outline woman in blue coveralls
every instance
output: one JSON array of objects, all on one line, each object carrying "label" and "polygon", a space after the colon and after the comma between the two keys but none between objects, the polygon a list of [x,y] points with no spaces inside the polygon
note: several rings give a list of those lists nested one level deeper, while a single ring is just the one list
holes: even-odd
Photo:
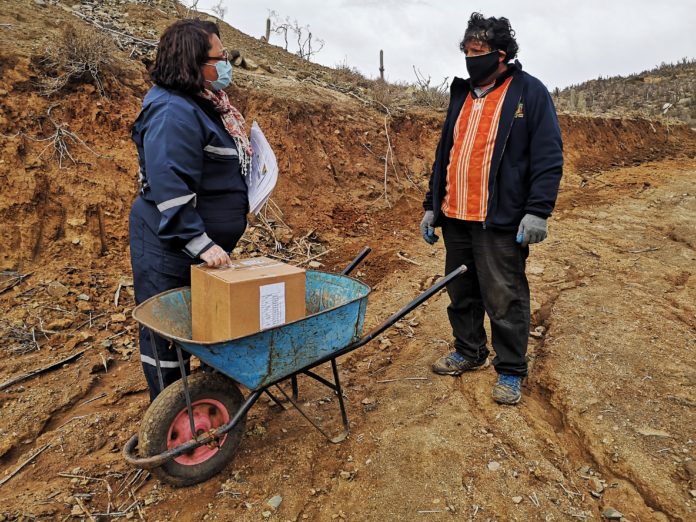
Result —
[{"label": "woman in blue coveralls", "polygon": [[[170,26],[162,35],[150,74],[155,84],[144,98],[142,109],[132,128],[132,137],[137,147],[140,169],[140,192],[131,209],[129,226],[131,256],[136,304],[161,292],[190,284],[190,265],[203,262],[212,267],[230,263],[229,254],[245,231],[248,207],[247,188],[244,177],[250,168],[251,150],[242,115],[230,103],[223,89],[230,83],[232,68],[215,23],[196,20],[181,20]],[[168,349],[168,343],[157,335],[153,346],[149,332],[141,326],[139,342],[141,360],[152,401],[162,390],[157,374],[154,349],[160,358],[164,388],[181,377],[175,351]]]}]

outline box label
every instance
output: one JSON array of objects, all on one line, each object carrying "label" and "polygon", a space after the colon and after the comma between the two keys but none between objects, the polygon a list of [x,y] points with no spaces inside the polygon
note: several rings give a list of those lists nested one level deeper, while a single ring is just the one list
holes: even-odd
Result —
[{"label": "box label", "polygon": [[259,287],[260,293],[260,326],[261,330],[271,328],[285,323],[285,282],[275,283],[276,284],[264,285]]}]

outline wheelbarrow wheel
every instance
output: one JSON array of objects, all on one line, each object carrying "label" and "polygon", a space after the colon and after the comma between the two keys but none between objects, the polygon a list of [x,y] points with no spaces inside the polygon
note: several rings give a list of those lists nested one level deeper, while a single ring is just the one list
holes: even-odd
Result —
[{"label": "wheelbarrow wheel", "polygon": [[[179,380],[165,389],[153,402],[144,415],[139,433],[139,452],[142,457],[155,456],[190,441],[192,437],[184,390],[183,381]],[[213,444],[201,446],[170,460],[162,466],[152,469],[152,473],[161,480],[175,486],[186,486],[205,481],[220,472],[233,458],[238,448],[245,429],[245,417],[238,424]],[[244,398],[234,382],[220,374],[198,372],[188,377],[188,384],[192,405],[195,429],[198,435],[204,434],[229,422],[242,405]]]}]

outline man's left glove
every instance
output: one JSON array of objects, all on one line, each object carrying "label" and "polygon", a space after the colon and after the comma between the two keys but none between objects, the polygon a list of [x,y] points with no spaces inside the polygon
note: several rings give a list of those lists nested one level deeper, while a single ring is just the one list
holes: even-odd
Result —
[{"label": "man's left glove", "polygon": [[521,221],[517,233],[516,241],[521,244],[522,247],[526,247],[531,244],[537,243],[543,241],[547,235],[547,220],[532,214],[526,214]]}]

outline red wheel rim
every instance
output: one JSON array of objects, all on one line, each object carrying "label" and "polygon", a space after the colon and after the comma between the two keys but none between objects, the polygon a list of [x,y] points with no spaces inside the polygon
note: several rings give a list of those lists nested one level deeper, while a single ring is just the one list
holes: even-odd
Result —
[{"label": "red wheel rim", "polygon": [[[192,403],[194,425],[197,435],[202,435],[229,422],[230,418],[228,410],[221,402],[214,399],[202,399]],[[172,449],[193,439],[191,431],[187,408],[183,408],[177,415],[170,426],[167,436],[167,448]],[[174,458],[175,462],[184,465],[195,465],[206,461],[216,455],[226,440],[226,433],[219,441],[215,441],[209,445],[202,445],[191,451]]]}]

